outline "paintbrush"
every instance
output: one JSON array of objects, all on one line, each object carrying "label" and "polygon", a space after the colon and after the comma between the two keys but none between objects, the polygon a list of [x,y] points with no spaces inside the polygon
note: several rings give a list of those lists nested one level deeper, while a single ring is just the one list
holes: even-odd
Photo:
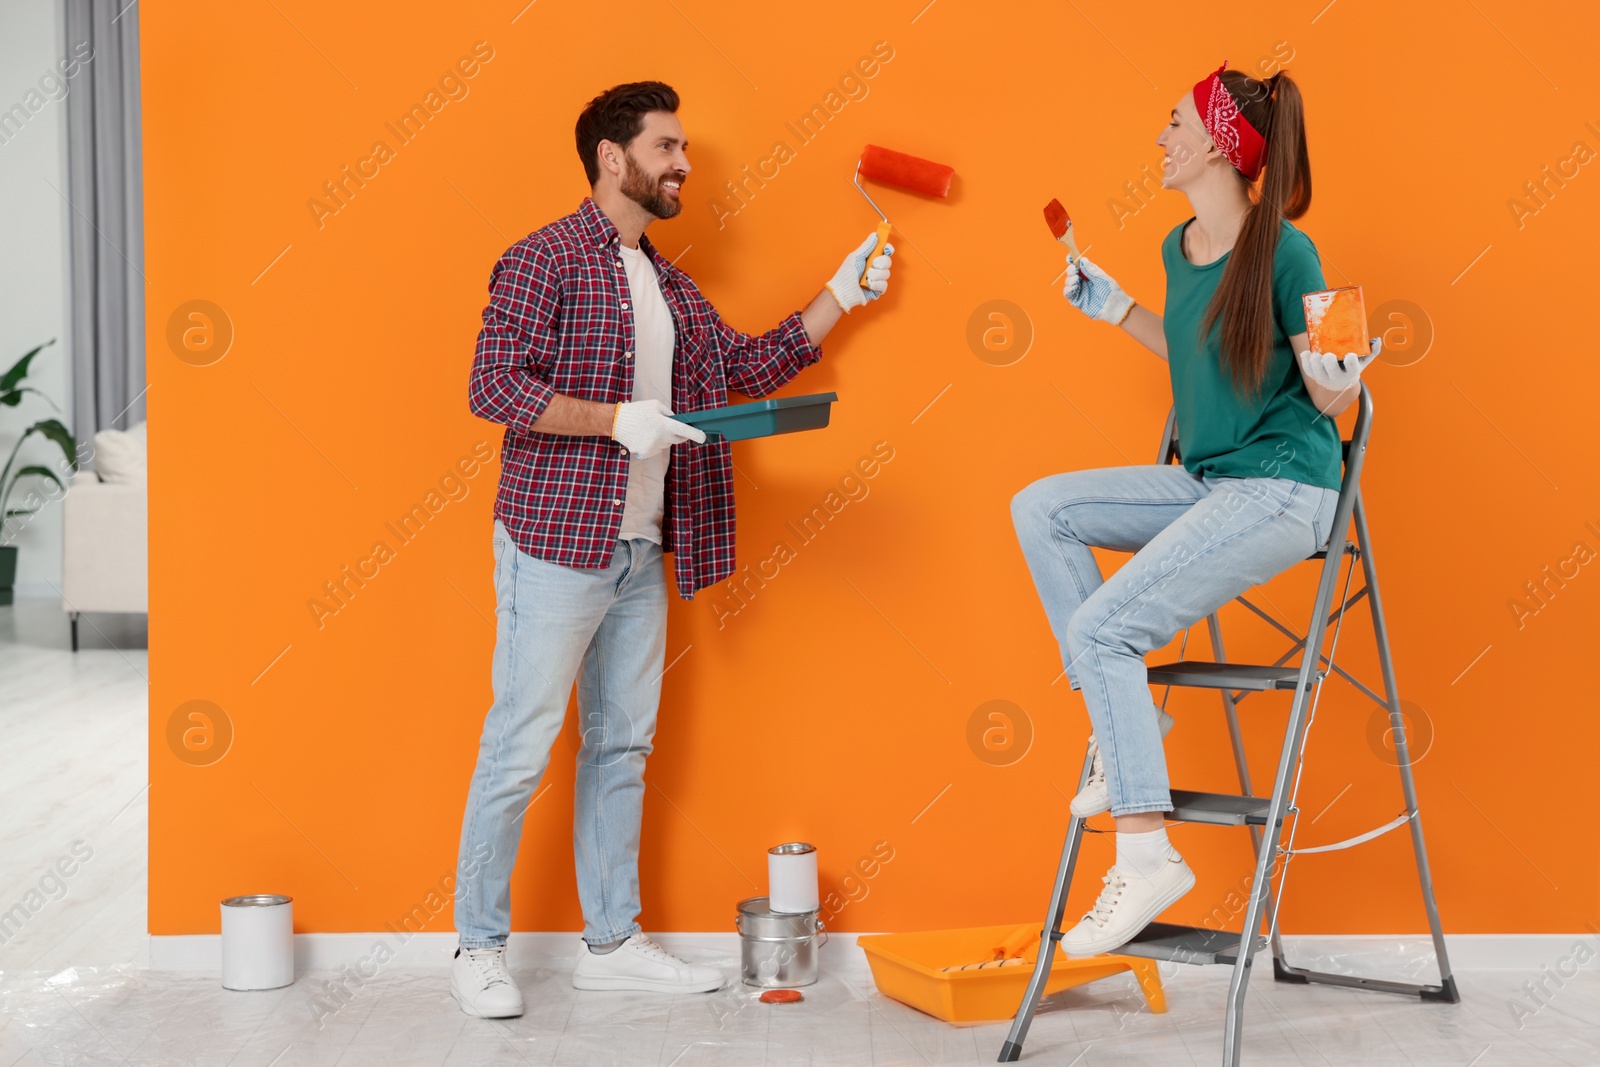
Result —
[{"label": "paintbrush", "polygon": [[1082,257],[1076,245],[1073,235],[1073,226],[1070,216],[1058,199],[1052,199],[1044,209],[1044,215],[1054,237],[1068,246],[1071,259],[1075,262]]}]

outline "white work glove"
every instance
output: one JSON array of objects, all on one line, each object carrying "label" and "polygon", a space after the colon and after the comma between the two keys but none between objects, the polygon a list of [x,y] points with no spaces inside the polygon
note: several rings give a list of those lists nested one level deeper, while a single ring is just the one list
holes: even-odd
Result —
[{"label": "white work glove", "polygon": [[1063,294],[1072,305],[1096,320],[1120,325],[1135,303],[1111,277],[1085,257],[1080,255],[1075,262],[1068,255],[1068,266]]},{"label": "white work glove", "polygon": [[670,408],[660,400],[653,398],[618,404],[611,436],[629,449],[632,454],[640,458],[650,458],[672,445],[691,440],[702,444],[706,439],[705,432],[698,428],[668,417],[671,413]]},{"label": "white work glove", "polygon": [[[887,287],[894,247],[891,243],[885,243],[884,252],[873,259],[868,269],[867,258],[876,246],[877,236],[875,232],[845,259],[834,276],[825,286],[846,313],[881,296]],[[864,269],[866,273],[866,287],[862,287],[861,280]]]},{"label": "white work glove", "polygon": [[1323,353],[1309,350],[1298,353],[1299,362],[1305,376],[1319,385],[1334,392],[1342,392],[1357,384],[1362,372],[1377,356],[1381,348],[1381,340],[1373,339],[1371,353],[1364,357],[1353,352],[1344,354],[1343,363],[1335,353]]}]

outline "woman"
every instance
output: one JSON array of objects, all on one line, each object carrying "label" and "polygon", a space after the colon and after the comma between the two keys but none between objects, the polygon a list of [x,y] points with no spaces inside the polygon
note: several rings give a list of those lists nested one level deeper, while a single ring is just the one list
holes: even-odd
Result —
[{"label": "woman", "polygon": [[[1063,473],[1034,482],[1013,499],[1014,525],[1073,687],[1083,693],[1092,724],[1092,776],[1070,807],[1079,818],[1110,810],[1116,822],[1116,859],[1095,906],[1060,942],[1070,956],[1109,952],[1125,943],[1194,885],[1194,874],[1167,840],[1163,813],[1172,809],[1161,738],[1171,721],[1152,702],[1143,656],[1238,595],[1321,549],[1329,538],[1341,480],[1341,444],[1333,418],[1356,398],[1362,359],[1309,352],[1301,294],[1326,288],[1315,246],[1290,220],[1306,213],[1311,184],[1300,91],[1282,70],[1263,82],[1226,68],[1226,62],[1180,99],[1157,143],[1165,149],[1162,185],[1188,196],[1194,216],[1168,233],[1161,248],[1168,280],[1163,316],[1135,302],[1102,270],[1084,257],[1069,263],[1064,296],[1080,311],[1121,328],[1169,364],[1183,465],[1135,466]],[[1110,579],[1101,577],[1090,546],[1135,553]]]}]

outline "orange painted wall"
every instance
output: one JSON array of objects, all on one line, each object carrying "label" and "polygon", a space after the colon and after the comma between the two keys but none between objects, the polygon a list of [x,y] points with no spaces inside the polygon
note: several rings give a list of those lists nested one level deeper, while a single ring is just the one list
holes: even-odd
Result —
[{"label": "orange painted wall", "polygon": [[[1592,337],[1574,314],[1592,303],[1592,240],[1600,220],[1600,94],[1586,48],[1593,14],[1527,21],[1514,5],[1239,5],[1225,21],[1189,3],[1093,11],[1041,4],[814,3],[796,15],[707,0],[600,7],[561,1],[339,8],[288,0],[275,5],[142,4],[152,530],[150,932],[216,932],[218,899],[244,891],[292,893],[300,931],[374,931],[412,911],[451,871],[477,736],[491,696],[491,503],[500,430],[468,414],[465,387],[491,265],[505,246],[577,205],[587,189],[571,138],[580,105],[609,84],[658,76],[680,90],[693,167],[683,215],[650,231],[737,327],[758,332],[809,299],[876,219],[848,182],[867,141],[953,164],[959,179],[948,203],[883,192],[903,239],[890,294],[842,323],[787,394],[836,390],[841,398],[827,431],[737,445],[740,555],[753,564],[786,539],[798,553],[746,603],[710,592],[671,605],[664,700],[648,781],[641,918],[649,930],[731,930],[734,902],[765,891],[764,849],[786,839],[817,843],[835,930],[910,929],[1036,919],[1045,904],[1088,721],[1055,649],[1009,524],[1008,499],[1036,477],[1067,469],[1152,462],[1170,396],[1165,366],[1119,332],[1084,319],[1058,293],[1062,256],[1039,217],[1052,195],[1070,205],[1090,254],[1142,301],[1162,302],[1161,237],[1190,213],[1180,193],[1129,194],[1161,166],[1155,139],[1179,95],[1222,59],[1265,74],[1284,59],[1307,95],[1316,201],[1300,224],[1319,245],[1330,285],[1361,284],[1400,358],[1370,372],[1378,409],[1366,487],[1403,694],[1432,728],[1418,773],[1444,918],[1453,932],[1576,930],[1597,915],[1597,832],[1587,814],[1600,729],[1588,666],[1600,627],[1600,502],[1594,471]],[[1367,736],[1373,705],[1339,682],[1327,686],[1302,793],[1305,844],[1341,839],[1389,819],[1399,808],[1397,778]],[[1424,928],[1403,833],[1292,867],[1286,931],[1387,932]],[[513,891],[516,930],[578,930],[571,850],[571,721],[527,826]],[[477,73],[338,210],[319,219],[307,203],[358,159],[477,46]],[[1228,789],[1232,773],[1215,695],[1183,692],[1168,752],[1176,785]],[[1173,831],[1202,880],[1177,911],[1198,922],[1245,873],[1242,833],[1190,826]],[[974,712],[997,699],[1019,705],[1032,736],[1020,759],[985,761],[969,741]],[[894,455],[809,545],[787,532],[881,441]],[[991,300],[1015,303],[1033,337],[1021,359],[968,345],[969,322]],[[338,612],[318,620],[308,604],[383,539],[396,555]],[[188,758],[168,724],[195,699],[220,707],[232,739]],[[795,155],[735,213],[721,186],[781,140]],[[1280,696],[1245,704],[1250,749],[1265,777],[1287,706]],[[1223,613],[1236,658],[1276,656],[1276,636],[1235,604]],[[1265,590],[1273,609],[1299,626],[1309,611],[1314,571],[1306,566]],[[1365,619],[1347,625],[1340,659],[1377,685]],[[199,299],[232,331],[230,343],[170,330]],[[836,89],[839,110],[809,144],[785,127]],[[400,545],[385,525],[421,503],[439,508],[412,542]],[[1550,566],[1569,577],[1519,617],[1511,603]],[[1090,898],[1110,846],[1094,838],[1073,907]],[[1569,176],[1538,203],[1523,190],[1548,164]],[[874,47],[893,51],[870,78],[840,82]]]}]

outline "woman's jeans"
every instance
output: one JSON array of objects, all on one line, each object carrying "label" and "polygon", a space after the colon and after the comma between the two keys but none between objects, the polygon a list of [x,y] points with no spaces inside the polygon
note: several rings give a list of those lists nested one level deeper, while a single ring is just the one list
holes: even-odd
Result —
[{"label": "woman's jeans", "polygon": [[493,703],[487,714],[464,815],[457,874],[455,922],[462,947],[503,945],[510,931],[510,881],[527,812],[562,727],[575,678],[578,684],[581,743],[576,762],[574,847],[577,882],[587,943],[604,944],[641,932],[638,866],[645,761],[652,749],[663,669],[668,604],[662,547],[646,539],[618,540],[608,568],[579,569],[543,561],[521,551],[498,519],[493,534],[498,625],[492,668]]},{"label": "woman's jeans", "polygon": [[[1143,656],[1234,598],[1325,547],[1339,492],[1283,478],[1199,477],[1176,465],[1149,465],[1069,472],[1040,479],[1013,497],[1012,512],[1017,535],[1061,653],[1070,687],[1083,693],[1103,763],[1113,816],[1172,809],[1164,753]],[[1103,579],[1089,546],[1135,553],[1110,579]]]}]

